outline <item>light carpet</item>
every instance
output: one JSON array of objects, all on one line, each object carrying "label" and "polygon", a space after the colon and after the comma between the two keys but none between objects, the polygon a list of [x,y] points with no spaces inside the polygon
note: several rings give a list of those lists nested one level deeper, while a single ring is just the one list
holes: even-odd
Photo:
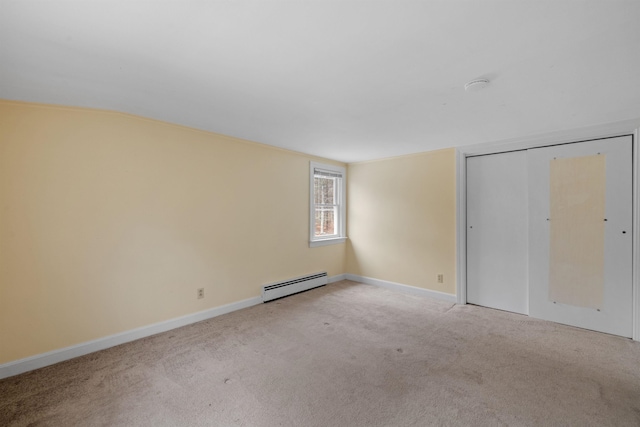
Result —
[{"label": "light carpet", "polygon": [[640,343],[620,338],[475,306],[463,306],[345,281],[272,302],[263,304],[0,381],[0,426],[428,426],[432,425],[515,426],[640,426]]}]

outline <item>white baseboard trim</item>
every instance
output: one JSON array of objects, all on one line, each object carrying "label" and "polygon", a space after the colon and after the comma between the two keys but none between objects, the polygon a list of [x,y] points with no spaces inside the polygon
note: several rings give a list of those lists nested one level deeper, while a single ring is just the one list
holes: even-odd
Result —
[{"label": "white baseboard trim", "polygon": [[79,344],[6,363],[0,365],[0,379],[9,377],[57,363],[94,352],[167,331],[201,321],[263,303],[261,297],[254,297],[248,299],[168,320]]},{"label": "white baseboard trim", "polygon": [[453,303],[457,303],[456,295],[416,287],[378,279],[356,275],[350,274],[346,274],[346,279],[366,284],[382,287],[388,289],[411,294],[421,296],[433,298]]},{"label": "white baseboard trim", "polygon": [[332,276],[328,278],[328,283],[333,283],[347,279],[346,278],[346,274],[339,274],[341,275]]}]

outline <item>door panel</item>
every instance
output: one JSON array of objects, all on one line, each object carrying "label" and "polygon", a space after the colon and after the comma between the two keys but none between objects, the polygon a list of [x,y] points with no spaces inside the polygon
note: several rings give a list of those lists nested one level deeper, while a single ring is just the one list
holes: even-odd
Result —
[{"label": "door panel", "polygon": [[531,316],[593,330],[631,337],[632,331],[632,138],[624,137],[539,148],[528,150],[529,236],[529,312]]},{"label": "door panel", "polygon": [[528,251],[527,202],[527,160],[526,151],[513,152],[466,158],[467,188],[467,302],[475,304],[523,314],[528,313],[527,276]]}]

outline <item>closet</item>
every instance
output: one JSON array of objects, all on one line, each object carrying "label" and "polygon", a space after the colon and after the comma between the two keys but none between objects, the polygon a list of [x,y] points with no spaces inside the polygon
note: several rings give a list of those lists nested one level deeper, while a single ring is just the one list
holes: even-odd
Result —
[{"label": "closet", "polygon": [[466,180],[467,302],[584,328],[628,337],[632,336],[632,136],[620,137],[549,146],[509,152],[466,157]]}]

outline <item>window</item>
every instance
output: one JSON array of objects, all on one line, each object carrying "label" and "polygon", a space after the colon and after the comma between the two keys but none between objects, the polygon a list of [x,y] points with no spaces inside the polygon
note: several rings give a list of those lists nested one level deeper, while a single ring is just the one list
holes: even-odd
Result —
[{"label": "window", "polygon": [[345,224],[345,180],[346,176],[345,169],[341,167],[310,162],[310,247],[339,243],[346,241]]}]

